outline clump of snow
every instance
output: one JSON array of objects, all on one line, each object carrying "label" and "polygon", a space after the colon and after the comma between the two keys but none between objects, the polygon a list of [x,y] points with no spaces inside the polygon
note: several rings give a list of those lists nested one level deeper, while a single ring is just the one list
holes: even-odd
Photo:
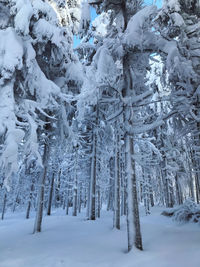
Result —
[{"label": "clump of snow", "polygon": [[164,9],[168,9],[172,10],[176,12],[179,12],[181,10],[179,0],[164,0],[163,7]]},{"label": "clump of snow", "polygon": [[175,12],[171,14],[171,16],[173,23],[174,26],[180,27],[184,25],[185,25],[185,23],[182,17],[179,13]]},{"label": "clump of snow", "polygon": [[31,5],[31,2],[27,0],[23,0],[25,1],[17,1],[16,9],[17,13],[14,20],[15,24],[15,27],[16,31],[21,33],[25,35],[28,35],[29,33],[29,28],[30,20],[34,13],[33,9]]},{"label": "clump of snow", "polygon": [[45,14],[46,18],[54,24],[57,24],[58,22],[57,14],[56,13],[54,9],[50,6],[48,2],[40,0],[34,0],[33,2],[32,0],[32,5],[34,10],[38,17],[40,13]]},{"label": "clump of snow", "polygon": [[90,13],[90,7],[87,1],[83,1],[82,3],[81,16],[80,24],[79,28],[79,32],[82,33],[86,32],[89,27],[90,22],[91,18]]},{"label": "clump of snow", "polygon": [[51,39],[52,43],[54,43],[59,46],[62,40],[62,37],[60,29],[53,25],[52,24],[50,28],[49,22],[44,19],[39,19],[37,23],[35,25],[33,29],[33,33],[37,36],[37,41],[41,41],[41,42],[46,39]]},{"label": "clump of snow", "polygon": [[[13,29],[9,27],[5,30],[1,30],[0,33],[0,41],[1,39],[0,46],[0,77],[2,77],[2,79],[8,79],[12,76],[15,69],[21,69],[22,67],[23,48],[21,40],[17,35]],[[15,49],[13,49],[13,44],[15,44]],[[0,82],[1,84],[1,79]]]},{"label": "clump of snow", "polygon": [[96,17],[94,21],[92,22],[92,26],[95,30],[95,34],[98,36],[102,36],[102,37],[106,36],[107,32],[107,28],[109,23],[109,13],[107,13],[103,12],[103,13]]},{"label": "clump of snow", "polygon": [[0,104],[1,108],[0,119],[0,135],[5,134],[5,140],[4,145],[1,151],[0,161],[0,165],[5,174],[4,184],[8,191],[9,189],[9,181],[13,173],[17,172],[18,168],[18,148],[24,136],[24,132],[20,129],[16,128],[17,119],[14,112],[15,108],[13,92],[13,83],[11,82],[6,85],[1,87],[1,95]]},{"label": "clump of snow", "polygon": [[82,66],[80,62],[71,62],[66,65],[67,69],[67,72],[66,77],[69,81],[70,80],[76,81],[77,84],[82,84],[83,80],[83,71]]},{"label": "clump of snow", "polygon": [[[156,6],[147,6],[140,11],[135,14],[130,20],[127,26],[127,29],[125,33],[124,39],[124,43],[130,46],[137,46],[141,47],[144,45],[143,42],[145,39],[145,43],[152,43],[152,41],[153,35],[148,32],[149,25],[150,19],[151,21],[152,16],[156,14],[157,8]],[[144,39],[144,34],[146,34]]]},{"label": "clump of snow", "polygon": [[116,68],[115,63],[108,49],[104,47],[101,47],[97,52],[94,58],[94,64],[95,64],[97,68],[96,77],[96,81],[103,85],[104,84],[111,84],[115,83],[116,77],[116,72],[117,72]]},{"label": "clump of snow", "polygon": [[190,222],[188,221],[198,223],[200,224],[200,206],[191,200],[188,199],[181,205],[177,207],[169,209],[167,209],[164,211],[163,211],[162,215],[173,217],[174,220],[181,223]]}]

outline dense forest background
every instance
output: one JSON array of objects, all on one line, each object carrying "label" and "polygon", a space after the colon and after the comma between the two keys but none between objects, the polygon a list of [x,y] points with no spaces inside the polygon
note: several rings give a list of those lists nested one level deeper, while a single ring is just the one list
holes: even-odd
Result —
[{"label": "dense forest background", "polygon": [[[156,205],[172,209],[163,212],[169,216],[175,216],[177,220],[191,220],[199,223],[200,213],[199,203],[200,199],[200,5],[199,0],[164,0],[156,4],[139,0],[91,0],[87,1],[73,0],[53,0],[49,1],[37,0],[0,0],[0,176],[0,201],[1,219],[6,221],[6,211],[26,211],[26,219],[29,219],[31,211],[35,216],[34,233],[41,231],[43,214],[51,215],[51,210],[61,208],[76,217],[83,209],[88,220],[94,220],[101,217],[101,209],[106,209],[113,212],[113,227],[120,230],[120,218],[125,215],[127,219],[128,247],[129,252],[135,245],[138,249],[143,250],[140,222],[139,207],[143,207],[147,216],[151,211],[151,207]],[[74,35],[81,41],[74,49]],[[96,18],[91,20],[91,7],[96,13]]]}]

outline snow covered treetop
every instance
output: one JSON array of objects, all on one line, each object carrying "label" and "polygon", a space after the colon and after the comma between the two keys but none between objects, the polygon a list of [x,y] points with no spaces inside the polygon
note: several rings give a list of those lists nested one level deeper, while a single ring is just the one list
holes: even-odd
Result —
[{"label": "snow covered treetop", "polygon": [[106,11],[111,10],[115,13],[115,17],[117,13],[118,15],[123,13],[126,20],[128,21],[132,15],[133,16],[140,8],[141,10],[142,4],[145,2],[142,0],[125,0],[127,1],[121,0],[114,0],[116,1],[108,0],[89,0],[89,4],[93,5],[96,7],[97,13],[102,13],[102,11]]},{"label": "snow covered treetop", "polygon": [[164,4],[163,5],[164,9],[169,10],[175,12],[184,12],[190,14],[195,14],[199,16],[200,14],[200,1],[198,0],[164,0]]},{"label": "snow covered treetop", "polygon": [[151,45],[154,44],[155,40],[155,36],[152,32],[150,28],[151,20],[152,17],[156,15],[157,10],[156,6],[147,6],[138,12],[133,16],[131,18],[128,23],[127,28],[125,34],[124,42],[125,44],[133,47],[136,46],[140,47],[145,46],[150,48]]},{"label": "snow covered treetop", "polygon": [[79,29],[79,26],[81,18],[81,4],[82,0],[48,0],[50,4],[54,9],[57,14],[57,16],[61,25],[67,27],[73,34],[77,34]]},{"label": "snow covered treetop", "polygon": [[79,34],[82,36],[88,31],[90,23],[91,18],[90,15],[90,7],[87,1],[83,1],[82,4],[81,18],[80,23],[79,30]]}]

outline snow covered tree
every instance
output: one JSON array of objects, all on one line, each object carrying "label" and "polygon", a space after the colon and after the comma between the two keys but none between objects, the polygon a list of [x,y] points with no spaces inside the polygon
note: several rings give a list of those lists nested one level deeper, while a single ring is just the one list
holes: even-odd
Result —
[{"label": "snow covered tree", "polygon": [[193,169],[195,173],[196,197],[197,203],[199,200],[199,172],[200,168],[199,161],[199,149],[200,145],[199,136],[199,85],[200,80],[199,65],[199,57],[200,45],[198,35],[199,37],[199,30],[200,10],[199,1],[195,0],[190,0],[186,1],[178,0],[173,1],[165,0],[162,8],[157,17],[158,24],[157,28],[161,35],[165,43],[163,51],[163,55],[165,64],[165,68],[167,71],[167,78],[171,91],[171,98],[173,109],[176,113],[174,121],[176,126],[183,132],[185,136],[188,135],[188,138],[193,140],[193,144],[191,153],[192,159],[191,171]]},{"label": "snow covered tree", "polygon": [[[143,1],[120,1],[114,3],[111,1],[90,1],[88,2],[96,8],[97,13],[102,14],[102,12],[106,12],[108,16],[106,32],[104,36],[100,34],[95,41],[97,47],[93,49],[92,58],[87,69],[89,74],[90,79],[89,90],[84,95],[85,98],[87,94],[97,94],[100,100],[104,92],[121,101],[116,110],[112,109],[111,113],[107,115],[107,120],[113,120],[122,115],[124,127],[123,137],[126,144],[126,170],[128,199],[127,203],[128,207],[127,221],[128,237],[128,248],[130,251],[134,243],[137,248],[142,249],[142,243],[140,229],[138,204],[137,193],[137,185],[135,168],[133,135],[138,134],[142,132],[155,127],[159,125],[160,120],[153,124],[151,123],[144,127],[145,121],[139,117],[138,112],[135,117],[135,109],[137,113],[137,104],[144,104],[147,99],[151,97],[152,93],[146,85],[145,77],[149,64],[149,59],[150,55],[156,48],[155,44],[156,38],[152,32],[151,25],[151,18],[156,14],[156,7],[147,7],[142,9]],[[91,81],[94,80],[94,74],[96,78],[94,86],[91,86]],[[83,50],[85,46],[83,43]]]},{"label": "snow covered tree", "polygon": [[[41,180],[40,189],[38,195],[38,219],[35,227],[35,231],[41,231],[41,223],[44,192],[44,184],[47,171],[49,147],[51,146],[50,140],[53,133],[58,126],[63,133],[63,138],[68,137],[68,129],[67,112],[69,99],[66,97],[66,93],[74,94],[81,82],[81,75],[77,75],[73,74],[74,67],[80,69],[76,55],[73,54],[72,43],[72,36],[69,29],[63,26],[63,21],[60,21],[57,13],[48,2],[37,0],[32,2],[24,0],[24,1],[13,0],[13,1],[2,0],[0,3],[1,7],[0,36],[1,41],[0,48],[0,75],[2,112],[0,120],[2,149],[1,150],[1,165],[4,172],[4,183],[7,188],[9,187],[9,180],[14,172],[18,171],[19,145],[23,151],[22,158],[26,157],[28,169],[30,163],[34,158],[36,162],[36,168],[41,168]],[[61,129],[56,117],[63,121]],[[70,3],[70,8],[75,8],[76,3]]]}]

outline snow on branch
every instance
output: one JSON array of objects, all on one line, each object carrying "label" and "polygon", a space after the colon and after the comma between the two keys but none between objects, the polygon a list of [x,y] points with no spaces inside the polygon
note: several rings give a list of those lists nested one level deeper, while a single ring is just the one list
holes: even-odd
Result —
[{"label": "snow on branch", "polygon": [[138,127],[139,126],[135,127],[134,127],[130,125],[126,124],[126,127],[125,127],[128,134],[132,135],[136,134],[140,134],[154,129],[159,127],[160,126],[164,124],[164,121],[161,119],[157,119],[156,121],[150,124],[148,124]]},{"label": "snow on branch", "polygon": [[151,28],[149,23],[152,17],[156,15],[157,10],[157,6],[147,6],[138,12],[132,17],[128,23],[127,28],[124,35],[123,41],[124,45],[127,45],[133,47],[138,47],[142,49],[146,47],[151,47],[151,45],[155,43],[155,35],[147,28]]}]

